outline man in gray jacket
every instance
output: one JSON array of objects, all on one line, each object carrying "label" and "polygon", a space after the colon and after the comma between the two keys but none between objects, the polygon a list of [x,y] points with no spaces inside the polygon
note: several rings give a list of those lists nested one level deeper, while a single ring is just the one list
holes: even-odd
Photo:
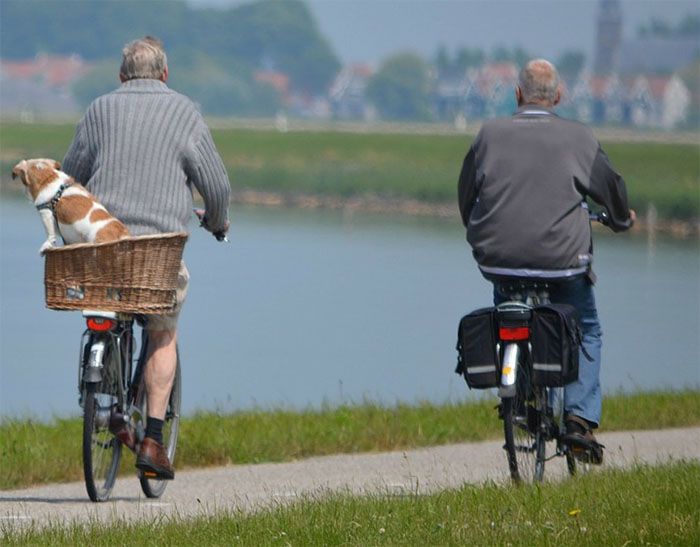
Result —
[{"label": "man in gray jacket", "polygon": [[[125,223],[132,235],[185,231],[192,212],[192,191],[194,186],[204,199],[206,214],[202,224],[213,233],[222,235],[228,230],[229,178],[205,122],[193,102],[167,87],[168,71],[167,58],[160,41],[150,36],[125,45],[119,77],[123,85],[114,91],[95,99],[78,125],[74,138],[63,161],[63,170],[87,187],[113,215]],[[174,471],[163,444],[162,427],[176,369],[177,318],[186,294],[189,276],[183,262],[179,276],[178,301],[174,313],[147,316],[146,328],[149,334],[149,351],[145,372],[148,412],[146,436],[140,447],[136,467],[154,473],[161,479],[173,479]],[[116,430],[118,437],[133,448],[134,439],[124,430]]]},{"label": "man in gray jacket", "polygon": [[[591,431],[599,426],[601,413],[600,366],[601,333],[593,291],[591,230],[586,198],[590,199],[607,209],[610,227],[616,232],[631,228],[636,214],[628,208],[625,182],[614,170],[591,130],[583,124],[558,117],[552,110],[560,99],[559,79],[555,67],[546,60],[530,61],[521,72],[516,90],[517,111],[511,118],[486,121],[466,154],[460,176],[458,193],[460,212],[474,256],[482,272],[487,276],[534,277],[556,279],[566,277],[572,280],[555,284],[550,293],[552,302],[570,303],[579,310],[584,337],[583,346],[593,361],[582,361],[578,381],[565,387],[565,411],[567,415],[567,441],[592,450],[594,464],[602,462],[602,451]],[[496,303],[503,297],[495,293]]]}]

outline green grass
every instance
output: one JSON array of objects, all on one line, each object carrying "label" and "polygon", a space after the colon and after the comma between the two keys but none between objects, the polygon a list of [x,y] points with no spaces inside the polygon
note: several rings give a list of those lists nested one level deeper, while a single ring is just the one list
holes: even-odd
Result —
[{"label": "green grass", "polygon": [[289,506],[277,506],[251,514],[240,512],[213,515],[188,521],[180,518],[164,519],[145,524],[122,522],[107,527],[97,524],[64,526],[54,525],[46,530],[5,531],[4,544],[101,545],[127,544],[144,545],[526,545],[675,545],[696,545],[700,532],[700,508],[697,495],[700,490],[700,464],[677,462],[657,467],[641,466],[628,471],[610,470],[556,483],[523,487],[488,485],[469,486],[427,495],[353,497],[344,493],[306,498]]},{"label": "green grass", "polygon": [[[217,465],[287,461],[318,455],[382,451],[500,438],[502,427],[494,409],[497,399],[487,398],[479,402],[438,405],[428,403],[387,407],[371,403],[309,411],[259,410],[226,414],[204,412],[183,418],[177,456],[177,469]],[[81,448],[81,421],[76,419],[55,419],[49,423],[13,419],[0,422],[0,490],[37,484],[82,479]],[[700,425],[700,391],[644,393],[605,397],[603,409],[603,430],[645,429]],[[122,473],[133,473],[134,456],[124,451]]]},{"label": "green grass", "polygon": [[[281,133],[274,131],[235,129],[213,130],[214,139],[228,169],[235,190],[252,189],[288,194],[316,194],[344,197],[368,194],[391,198],[410,198],[436,203],[456,203],[456,186],[463,159],[472,137],[449,135],[370,134],[331,132],[299,132]],[[685,219],[700,217],[700,157],[697,146],[680,144],[610,142],[604,145],[614,165],[627,182],[631,206],[644,213],[649,203],[654,203],[662,217]],[[0,170],[6,177],[15,161],[28,157],[45,157],[62,158],[73,136],[74,126],[4,123],[0,137]]]}]

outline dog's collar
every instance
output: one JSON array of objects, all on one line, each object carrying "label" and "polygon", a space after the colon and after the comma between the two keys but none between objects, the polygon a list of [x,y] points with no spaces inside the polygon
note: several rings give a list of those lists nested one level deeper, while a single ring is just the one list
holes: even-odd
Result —
[{"label": "dog's collar", "polygon": [[74,183],[72,182],[62,183],[58,190],[51,200],[48,201],[43,204],[36,206],[37,210],[42,211],[40,210],[49,209],[53,212],[57,203],[61,198],[66,189]]}]

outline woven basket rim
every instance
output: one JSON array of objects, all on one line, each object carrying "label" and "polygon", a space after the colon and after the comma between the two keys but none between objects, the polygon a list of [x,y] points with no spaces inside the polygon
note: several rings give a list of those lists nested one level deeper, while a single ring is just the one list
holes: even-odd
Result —
[{"label": "woven basket rim", "polygon": [[113,246],[126,243],[124,242],[147,240],[157,240],[181,238],[187,239],[189,235],[187,232],[171,232],[167,233],[152,234],[136,236],[131,236],[111,241],[99,243],[78,243],[66,245],[59,247],[51,247],[44,252],[47,254],[66,252],[81,248],[92,248]]}]

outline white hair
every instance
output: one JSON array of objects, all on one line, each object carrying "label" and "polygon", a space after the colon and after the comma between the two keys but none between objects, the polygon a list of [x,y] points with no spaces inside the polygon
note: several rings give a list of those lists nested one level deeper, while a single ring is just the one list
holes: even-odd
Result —
[{"label": "white hair", "polygon": [[163,48],[162,42],[156,38],[147,35],[146,37],[132,41],[125,45],[122,51],[122,61],[120,73],[124,80],[141,79],[159,79],[163,76],[167,66],[167,57]]},{"label": "white hair", "polygon": [[555,103],[560,83],[558,72],[554,65],[548,61],[543,59],[536,59],[530,61],[521,71],[519,75],[519,88],[524,102],[543,102],[551,104]]}]

